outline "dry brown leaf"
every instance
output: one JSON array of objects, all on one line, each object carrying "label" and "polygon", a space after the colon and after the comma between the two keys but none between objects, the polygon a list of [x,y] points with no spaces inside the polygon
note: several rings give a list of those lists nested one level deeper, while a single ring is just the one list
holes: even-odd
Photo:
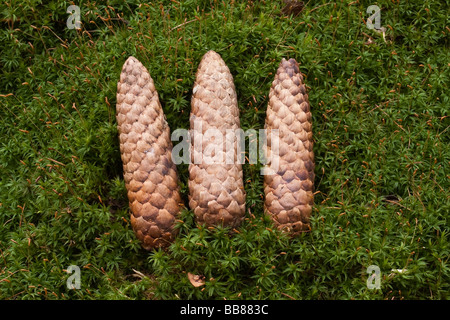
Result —
[{"label": "dry brown leaf", "polygon": [[199,287],[205,284],[205,277],[201,275],[195,275],[189,272],[188,273],[188,278],[191,283],[194,287]]}]

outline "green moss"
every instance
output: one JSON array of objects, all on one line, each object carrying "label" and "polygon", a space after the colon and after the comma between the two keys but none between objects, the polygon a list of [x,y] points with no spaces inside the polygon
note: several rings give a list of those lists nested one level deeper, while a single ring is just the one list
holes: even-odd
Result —
[{"label": "green moss", "polygon": [[[144,3],[109,1],[105,4],[80,1],[82,31],[67,29],[67,1],[51,1],[47,7],[36,1],[17,1],[1,8],[0,57],[0,201],[0,298],[5,299],[387,299],[448,299],[449,277],[448,213],[450,209],[448,174],[449,160],[449,69],[448,6],[439,1],[417,3],[381,1],[381,25],[386,28],[385,36],[365,27],[367,5],[358,2],[308,3],[299,17],[281,15],[282,1],[241,2],[197,1]],[[263,128],[268,92],[280,59],[284,57],[298,60],[308,88],[313,117],[316,163],[316,197],[311,232],[292,240],[273,230],[269,219],[263,216],[260,165],[243,165],[248,211],[245,222],[233,235],[220,228],[211,230],[196,225],[191,210],[182,210],[179,236],[168,251],[144,252],[131,230],[115,120],[116,86],[123,63],[130,54],[136,56],[151,72],[171,129],[189,127],[190,97],[197,67],[203,54],[211,49],[220,53],[234,75],[243,129]],[[81,290],[67,290],[68,266],[77,264],[81,269]],[[368,266],[377,265],[381,271],[381,289],[369,290],[366,283]],[[206,284],[196,289],[189,283],[187,272],[206,276]],[[183,197],[187,198],[187,165],[179,165]],[[392,269],[407,270],[397,274]]]}]

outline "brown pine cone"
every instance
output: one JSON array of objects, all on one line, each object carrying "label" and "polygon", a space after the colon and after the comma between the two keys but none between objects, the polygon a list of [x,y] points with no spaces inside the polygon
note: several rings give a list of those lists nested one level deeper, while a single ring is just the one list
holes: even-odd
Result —
[{"label": "brown pine cone", "polygon": [[[270,90],[265,126],[268,135],[266,153],[269,166],[279,161],[274,174],[264,176],[265,210],[272,218],[276,227],[289,232],[294,235],[310,230],[309,222],[313,204],[314,172],[313,135],[309,102],[302,76],[299,70],[298,63],[293,59],[286,61],[284,58],[280,64]],[[278,129],[279,141],[278,150],[272,149],[270,144],[271,138],[270,130]]]},{"label": "brown pine cone", "polygon": [[[213,51],[209,51],[203,57],[199,65],[193,90],[190,121],[191,133],[191,162],[189,166],[189,205],[196,215],[197,222],[210,226],[238,227],[245,215],[245,192],[243,186],[243,176],[242,165],[238,160],[238,141],[234,131],[240,128],[239,111],[233,78],[228,68],[220,55]],[[207,129],[215,130],[223,137],[208,137]],[[230,144],[229,153],[225,156],[227,140]],[[227,131],[232,134],[227,137]]]},{"label": "brown pine cone", "polygon": [[135,57],[129,57],[123,66],[117,89],[117,116],[120,144],[121,157],[123,164],[124,179],[126,185],[131,212],[131,222],[134,232],[146,250],[168,246],[172,241],[176,233],[173,227],[176,218],[180,211],[181,199],[179,191],[177,171],[175,165],[171,160],[172,144],[170,137],[170,130],[164,115],[153,80],[145,67]]}]

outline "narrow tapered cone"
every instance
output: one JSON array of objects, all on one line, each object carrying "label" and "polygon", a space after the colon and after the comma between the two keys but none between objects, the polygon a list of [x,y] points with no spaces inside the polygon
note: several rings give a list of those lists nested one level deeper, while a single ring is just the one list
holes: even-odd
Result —
[{"label": "narrow tapered cone", "polygon": [[203,57],[199,65],[193,89],[193,95],[191,101],[191,114],[190,118],[191,134],[191,163],[189,167],[189,205],[194,212],[198,222],[210,226],[238,227],[245,215],[245,193],[243,185],[243,177],[242,164],[238,163],[239,151],[238,141],[234,131],[240,129],[239,112],[233,78],[227,66],[218,53],[209,50]]},{"label": "narrow tapered cone", "polygon": [[172,144],[170,137],[170,130],[164,115],[153,80],[145,67],[135,57],[129,57],[123,66],[117,88],[117,118],[119,134],[121,157],[123,164],[124,179],[128,193],[131,212],[131,222],[134,232],[144,248],[148,250],[155,248],[168,246],[172,241],[176,233],[173,227],[176,218],[180,211],[181,199],[179,191],[177,171],[175,165],[171,160]]},{"label": "narrow tapered cone", "polygon": [[264,174],[265,212],[269,214],[273,220],[276,227],[296,235],[301,232],[310,230],[310,219],[313,204],[314,170],[313,138],[310,108],[305,86],[297,62],[293,59],[287,60],[283,59],[280,64],[270,90],[269,101],[267,109],[265,127],[267,131],[268,141],[265,153],[268,160],[267,167],[272,167],[272,174]]}]

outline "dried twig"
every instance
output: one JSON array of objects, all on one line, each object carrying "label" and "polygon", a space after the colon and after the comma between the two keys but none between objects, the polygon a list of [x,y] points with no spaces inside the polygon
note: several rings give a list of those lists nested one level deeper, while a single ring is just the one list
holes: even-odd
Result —
[{"label": "dried twig", "polygon": [[192,19],[194,20],[187,21],[183,23],[176,26],[169,30],[170,32],[176,29],[192,22],[196,21],[198,19]]},{"label": "dried twig", "polygon": [[334,3],[335,2],[328,2],[330,3],[326,3],[314,8],[310,11],[310,13],[324,6]]}]

